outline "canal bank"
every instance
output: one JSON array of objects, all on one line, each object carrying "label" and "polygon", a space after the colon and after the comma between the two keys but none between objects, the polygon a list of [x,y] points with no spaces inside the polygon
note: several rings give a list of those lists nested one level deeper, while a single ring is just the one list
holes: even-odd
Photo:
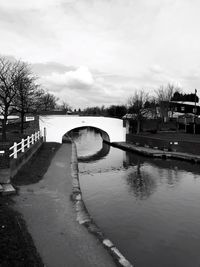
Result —
[{"label": "canal bank", "polygon": [[98,239],[88,233],[87,229],[85,228],[76,221],[76,212],[71,199],[72,187],[71,164],[71,144],[63,144],[56,153],[46,173],[41,181],[35,184],[31,184],[20,187],[19,195],[15,196],[15,207],[23,216],[26,222],[29,231],[33,239],[38,252],[40,254],[45,266],[52,267],[61,267],[70,266],[77,267],[84,266],[82,267],[97,266],[114,267],[115,265],[111,257],[103,247]]},{"label": "canal bank", "polygon": [[195,163],[200,163],[200,156],[196,154],[187,153],[171,151],[167,151],[161,150],[156,147],[155,148],[151,148],[147,145],[143,147],[129,142],[115,142],[110,144],[113,146],[124,150],[125,150],[140,154],[141,155],[149,157],[160,158],[164,159],[168,158],[182,160],[189,161]]}]

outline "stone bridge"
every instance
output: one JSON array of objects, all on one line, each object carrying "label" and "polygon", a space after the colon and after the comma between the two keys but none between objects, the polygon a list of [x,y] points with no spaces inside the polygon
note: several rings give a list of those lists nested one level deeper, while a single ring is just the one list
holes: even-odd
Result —
[{"label": "stone bridge", "polygon": [[105,117],[80,116],[60,115],[52,115],[48,116],[40,116],[40,129],[43,133],[46,127],[46,141],[51,142],[62,142],[63,135],[74,129],[85,127],[92,127],[98,129],[101,133],[103,140],[110,142],[121,142],[125,141],[126,130],[123,126],[123,121],[120,119]]}]

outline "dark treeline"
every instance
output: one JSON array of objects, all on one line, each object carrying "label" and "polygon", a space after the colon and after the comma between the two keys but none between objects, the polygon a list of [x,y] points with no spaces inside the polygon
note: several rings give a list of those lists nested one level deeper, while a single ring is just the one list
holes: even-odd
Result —
[{"label": "dark treeline", "polygon": [[118,118],[122,118],[127,112],[127,107],[124,105],[112,105],[108,107],[103,106],[101,107],[96,106],[94,107],[88,107],[81,111],[81,113],[79,109],[79,114],[83,115],[94,116],[105,116]]}]

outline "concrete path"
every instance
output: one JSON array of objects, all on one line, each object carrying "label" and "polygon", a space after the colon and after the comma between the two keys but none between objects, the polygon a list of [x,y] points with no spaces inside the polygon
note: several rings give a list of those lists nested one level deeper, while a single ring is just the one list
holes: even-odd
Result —
[{"label": "concrete path", "polygon": [[70,197],[72,190],[72,183],[70,162],[71,160],[71,144],[63,144],[54,157],[48,170],[41,181],[37,184],[20,187],[19,195],[14,198],[16,202],[15,206],[17,210],[23,214],[29,231],[32,236],[38,251],[42,258],[46,267],[96,267],[114,267],[115,265],[111,257],[94,236],[90,234],[84,226],[80,225],[76,222],[76,214],[72,203]]}]

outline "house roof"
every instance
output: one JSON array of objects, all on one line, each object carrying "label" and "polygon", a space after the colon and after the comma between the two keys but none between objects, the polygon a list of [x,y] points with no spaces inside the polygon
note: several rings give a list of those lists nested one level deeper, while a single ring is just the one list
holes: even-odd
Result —
[{"label": "house roof", "polygon": [[[125,114],[122,118],[123,119],[136,119],[138,116],[138,114],[134,113],[129,113]],[[152,118],[152,114],[151,110],[146,109],[144,113],[144,114],[141,115],[145,118]]]},{"label": "house roof", "polygon": [[[180,104],[185,105],[195,106],[195,102],[183,101],[170,101],[170,103]],[[200,103],[196,102],[196,106],[200,106]]]},{"label": "house roof", "polygon": [[121,118],[124,119],[135,119],[136,116],[137,115],[128,113],[126,114]]}]

